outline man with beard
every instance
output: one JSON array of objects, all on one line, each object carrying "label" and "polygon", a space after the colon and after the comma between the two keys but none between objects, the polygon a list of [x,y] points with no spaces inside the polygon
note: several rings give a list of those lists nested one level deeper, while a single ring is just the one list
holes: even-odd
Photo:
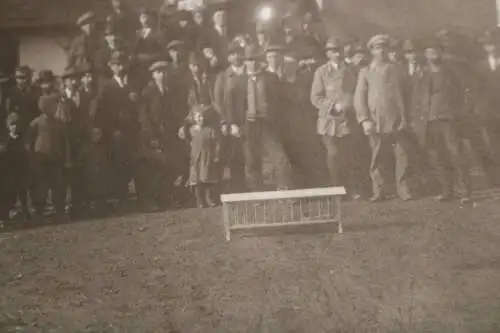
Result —
[{"label": "man with beard", "polygon": [[393,153],[395,158],[396,183],[398,195],[404,200],[411,200],[407,181],[409,168],[408,157],[409,146],[408,137],[405,131],[408,125],[408,116],[405,106],[403,90],[403,75],[400,66],[391,62],[388,56],[390,37],[386,35],[376,35],[369,40],[368,46],[373,58],[371,64],[360,71],[356,88],[354,102],[358,122],[362,125],[364,133],[368,136],[372,152],[370,174],[372,179],[373,195],[370,202],[379,202],[386,199],[386,181],[390,167],[388,163],[387,153]]},{"label": "man with beard", "polygon": [[443,49],[438,41],[430,41],[425,49],[425,54],[427,65],[421,76],[417,79],[412,100],[412,126],[423,147],[429,152],[431,164],[436,171],[441,185],[441,194],[434,199],[440,202],[451,200],[454,195],[454,178],[458,189],[460,195],[461,204],[466,204],[471,202],[470,180],[467,165],[459,132],[459,122],[464,115],[464,106],[463,101],[465,88],[463,83],[454,70],[448,67],[448,63],[443,58]]}]

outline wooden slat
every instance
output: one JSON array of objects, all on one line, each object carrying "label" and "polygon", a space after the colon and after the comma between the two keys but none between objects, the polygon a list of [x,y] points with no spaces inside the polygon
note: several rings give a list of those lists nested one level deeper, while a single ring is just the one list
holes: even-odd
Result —
[{"label": "wooden slat", "polygon": [[245,230],[260,229],[266,229],[283,227],[294,226],[320,225],[329,224],[336,224],[340,222],[334,219],[328,220],[317,220],[294,222],[279,223],[265,224],[243,225],[235,225],[230,227],[231,231]]},{"label": "wooden slat", "polygon": [[263,201],[283,199],[294,199],[315,197],[338,196],[342,196],[346,194],[346,191],[344,187],[331,187],[327,188],[303,189],[297,190],[279,191],[259,192],[227,194],[221,196],[221,201],[224,203],[231,203],[247,201]]}]

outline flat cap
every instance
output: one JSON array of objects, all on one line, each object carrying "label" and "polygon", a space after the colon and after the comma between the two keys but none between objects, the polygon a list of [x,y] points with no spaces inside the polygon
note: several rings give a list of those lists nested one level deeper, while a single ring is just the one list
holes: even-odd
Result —
[{"label": "flat cap", "polygon": [[90,11],[88,11],[80,16],[77,21],[76,24],[77,26],[81,26],[92,21],[94,21],[95,17],[95,16],[94,12]]},{"label": "flat cap", "polygon": [[325,50],[333,50],[342,48],[344,46],[343,43],[341,43],[340,39],[336,38],[329,38],[325,44]]},{"label": "flat cap", "polygon": [[387,35],[381,34],[371,37],[367,44],[368,49],[369,49],[373,48],[376,45],[389,45],[391,40],[391,38]]},{"label": "flat cap", "polygon": [[185,46],[185,43],[182,41],[178,40],[174,40],[167,44],[167,49],[177,49],[181,48]]},{"label": "flat cap", "polygon": [[161,61],[156,61],[149,67],[149,71],[154,72],[154,71],[163,70],[169,67],[169,62],[164,60]]}]

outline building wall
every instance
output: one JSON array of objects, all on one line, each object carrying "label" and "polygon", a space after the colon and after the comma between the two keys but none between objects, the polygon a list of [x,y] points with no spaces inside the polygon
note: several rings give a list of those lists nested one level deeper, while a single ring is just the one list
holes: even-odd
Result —
[{"label": "building wall", "polygon": [[23,65],[27,65],[34,69],[37,72],[44,69],[50,69],[57,75],[61,75],[66,65],[67,59],[65,48],[69,39],[67,35],[63,34],[51,34],[45,35],[41,34],[39,35],[22,35],[20,38],[20,48],[19,53],[20,59],[19,63]]},{"label": "building wall", "polygon": [[367,37],[377,32],[389,33],[398,36],[418,36],[430,34],[439,29],[446,28],[466,32],[477,31],[496,24],[496,7],[495,0],[355,0],[323,0],[323,18],[330,34],[349,34]]}]

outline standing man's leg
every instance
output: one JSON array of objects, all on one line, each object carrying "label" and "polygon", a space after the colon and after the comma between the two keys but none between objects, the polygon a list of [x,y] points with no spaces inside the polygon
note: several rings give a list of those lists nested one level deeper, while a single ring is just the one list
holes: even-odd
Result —
[{"label": "standing man's leg", "polygon": [[369,143],[372,151],[371,156],[370,171],[370,175],[372,182],[373,196],[370,201],[374,202],[378,202],[383,200],[385,195],[385,179],[386,174],[385,169],[387,162],[383,159],[385,159],[384,153],[385,149],[384,148],[388,141],[386,135],[380,134],[369,135]]},{"label": "standing man's leg", "polygon": [[451,122],[443,122],[442,131],[444,148],[446,151],[455,176],[457,188],[462,201],[469,201],[471,194],[470,174],[468,165],[465,157],[461,140],[455,123]]},{"label": "standing man's leg", "polygon": [[263,135],[262,124],[258,121],[250,122],[246,124],[244,147],[245,172],[248,179],[249,185],[251,191],[257,191],[261,189],[263,182],[262,146],[264,141],[262,135]]},{"label": "standing man's leg", "polygon": [[396,133],[395,136],[394,147],[395,163],[396,181],[397,191],[400,198],[406,201],[412,199],[409,189],[408,183],[409,173],[409,154],[411,142],[408,138],[406,133]]},{"label": "standing man's leg", "polygon": [[262,170],[262,154],[264,153],[271,158],[274,171],[276,186],[278,190],[288,190],[291,186],[291,166],[288,157],[286,153],[281,139],[275,128],[273,128],[273,124],[263,123],[261,133],[261,144],[260,155],[261,165],[260,170]]}]

